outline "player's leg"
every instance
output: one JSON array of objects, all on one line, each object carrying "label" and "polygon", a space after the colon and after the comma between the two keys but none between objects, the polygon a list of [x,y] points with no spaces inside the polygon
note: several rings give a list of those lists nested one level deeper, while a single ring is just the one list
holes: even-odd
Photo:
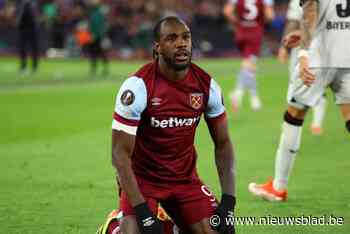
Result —
[{"label": "player's leg", "polygon": [[90,43],[88,48],[90,61],[90,74],[91,76],[95,76],[96,75],[97,65],[98,49],[98,47],[95,40],[94,42]]},{"label": "player's leg", "polygon": [[38,66],[39,52],[39,48],[38,35],[34,33],[35,34],[31,35],[30,44],[32,56],[32,73],[35,73],[37,70]]},{"label": "player's leg", "polygon": [[336,79],[332,82],[330,86],[335,95],[336,100],[336,104],[339,105],[342,115],[345,121],[345,126],[346,130],[350,133],[350,69],[338,69],[337,72],[337,79]]},{"label": "player's leg", "polygon": [[345,126],[348,132],[350,133],[350,104],[343,104],[339,106],[341,107],[340,108],[343,116],[345,120]]},{"label": "player's leg", "polygon": [[95,234],[121,234],[120,225],[120,221],[123,215],[121,210],[113,210],[112,213],[111,211],[107,217],[107,219],[104,224],[103,224],[99,227],[97,233]]},{"label": "player's leg", "polygon": [[215,198],[213,195],[205,185],[199,181],[194,182],[189,184],[173,186],[172,191],[173,196],[163,202],[162,204],[164,208],[174,221],[184,233],[189,234],[201,234],[205,233],[216,234],[216,232],[212,229],[210,225],[209,218],[214,214],[217,203]]},{"label": "player's leg", "polygon": [[102,39],[100,38],[98,39],[96,39],[96,64],[99,63],[99,59],[101,63],[102,62],[103,69],[105,69],[104,64],[105,66],[104,50],[103,52],[102,43]]},{"label": "player's leg", "polygon": [[313,135],[321,135],[323,131],[322,126],[326,110],[327,103],[326,94],[324,94],[318,103],[314,106],[313,111],[313,117],[311,125],[311,131]]},{"label": "player's leg", "polygon": [[233,112],[237,112],[239,109],[242,103],[242,101],[245,89],[246,89],[245,84],[245,78],[246,74],[244,70],[244,69],[241,68],[238,74],[234,90],[230,92],[230,96],[231,104]]},{"label": "player's leg", "polygon": [[[140,233],[139,230],[134,210],[131,205],[128,201],[124,192],[122,192],[122,194],[120,198],[120,207],[123,213],[123,217],[121,218],[120,225],[120,229],[122,233],[129,234],[136,234]],[[144,197],[147,201],[149,207],[155,216],[156,216],[157,212],[157,206],[158,202],[154,199]]]},{"label": "player's leg", "polygon": [[280,140],[276,154],[275,165],[275,175],[273,180],[269,180],[267,183],[263,184],[249,183],[249,191],[255,195],[263,198],[270,201],[285,201],[287,198],[287,187],[288,179],[292,170],[296,156],[300,146],[302,129],[302,125],[307,111],[302,109],[298,109],[290,105],[284,115],[284,122],[282,126],[282,132],[280,138]]},{"label": "player's leg", "polygon": [[[282,128],[282,132],[276,155],[275,166],[275,175],[273,180],[271,180],[264,184],[249,183],[249,191],[255,195],[270,201],[285,201],[287,198],[287,186],[289,177],[293,167],[296,156],[300,146],[303,121],[306,115],[308,107],[316,104],[322,96],[327,83],[323,79],[327,80],[328,77],[332,77],[333,73],[327,74],[328,73],[322,74],[322,70],[315,70],[316,79],[314,84],[309,87],[304,85],[301,79],[295,79],[292,88],[292,95],[289,101],[288,108],[284,115],[284,122]],[[295,75],[300,74],[296,70]]]},{"label": "player's leg", "polygon": [[232,91],[230,96],[233,110],[236,111],[239,109],[242,103],[242,100],[244,93],[245,90],[249,90],[251,95],[251,104],[253,109],[256,110],[260,108],[261,107],[261,103],[257,93],[256,72],[256,62],[255,64],[256,58],[253,56],[249,56],[244,58],[243,58],[238,76],[238,79],[236,83],[235,89]]},{"label": "player's leg", "polygon": [[124,216],[121,220],[120,228],[121,232],[121,233],[126,234],[138,234],[140,233],[138,229],[137,223],[135,215],[127,215],[129,216]]},{"label": "player's leg", "polygon": [[218,232],[214,231],[211,227],[209,222],[209,218],[205,218],[200,221],[194,224],[190,225],[187,233],[196,234],[218,234]]},{"label": "player's leg", "polygon": [[275,174],[273,182],[273,187],[278,191],[286,191],[289,176],[292,170],[294,163],[296,155],[300,147],[302,128],[303,123],[308,109],[300,109],[290,105],[287,111],[284,116],[284,122],[282,127],[282,131],[279,144],[276,155],[275,166]]},{"label": "player's leg", "polygon": [[103,74],[104,76],[108,76],[109,74],[109,62],[108,53],[110,46],[109,44],[111,43],[109,39],[106,37],[107,38],[102,39],[101,44],[101,56],[103,64]]},{"label": "player's leg", "polygon": [[[324,94],[318,103],[314,106],[313,111],[313,118],[311,126],[311,132],[315,135],[320,135],[322,132],[322,125],[325,114],[327,102],[326,98],[326,94]],[[296,65],[297,67],[298,60],[297,56],[299,49],[295,49],[292,49],[290,53],[289,68],[289,81],[287,97],[287,102],[291,98],[293,90],[293,79],[297,79],[299,78],[293,75]]]},{"label": "player's leg", "polygon": [[[123,234],[139,234],[139,226],[136,217],[134,209],[128,200],[126,193],[122,191],[120,197],[119,203],[123,216],[120,221],[121,223],[120,227]],[[159,188],[155,187],[150,184],[146,184],[143,179],[137,176],[138,185],[139,183],[139,188],[144,197],[151,212],[152,212],[156,218],[157,216],[158,207],[159,201],[157,200],[161,199],[165,192],[159,190]]]},{"label": "player's leg", "polygon": [[248,88],[250,92],[250,100],[251,108],[255,111],[256,111],[262,108],[261,100],[258,93],[258,85],[256,77],[257,67],[257,59],[260,53],[262,41],[262,33],[257,33],[252,36],[251,36],[247,42],[246,54],[247,62],[247,68],[251,74],[248,78]]},{"label": "player's leg", "polygon": [[21,31],[19,33],[19,38],[18,42],[19,44],[19,48],[20,66],[20,71],[23,75],[26,71],[27,63],[27,36],[25,32]]},{"label": "player's leg", "polygon": [[239,109],[242,103],[243,96],[246,88],[245,77],[248,75],[245,68],[244,57],[245,52],[246,42],[244,38],[237,37],[236,40],[236,44],[240,52],[241,56],[244,59],[241,63],[240,69],[237,75],[236,83],[234,89],[230,92],[230,96],[232,111],[236,113]]},{"label": "player's leg", "polygon": [[251,108],[255,111],[260,110],[262,105],[261,100],[258,93],[258,86],[256,76],[257,65],[256,64],[257,58],[254,54],[248,57],[250,58],[245,59],[244,61],[246,69],[247,70],[249,75],[246,76],[246,86],[250,93],[250,102]]}]

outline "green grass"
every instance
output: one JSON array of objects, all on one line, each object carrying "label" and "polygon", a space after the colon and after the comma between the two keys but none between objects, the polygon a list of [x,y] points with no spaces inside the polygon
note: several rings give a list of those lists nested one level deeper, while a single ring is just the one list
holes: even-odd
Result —
[{"label": "green grass", "polygon": [[[111,67],[111,76],[107,78],[100,77],[92,78],[87,77],[88,65],[86,61],[78,60],[46,60],[41,63],[40,73],[32,76],[22,77],[17,74],[17,60],[2,58],[0,62],[0,225],[0,233],[58,233],[94,233],[98,225],[103,222],[107,213],[116,207],[117,199],[114,187],[114,170],[111,165],[111,152],[110,148],[111,122],[115,95],[123,79],[136,70],[143,62],[112,62]],[[309,117],[305,124],[301,151],[297,157],[295,168],[291,177],[289,189],[289,202],[281,204],[268,203],[250,196],[246,188],[250,181],[264,182],[268,176],[272,176],[276,149],[279,138],[283,112],[286,106],[285,99],[287,84],[287,66],[278,64],[274,59],[262,59],[259,63],[258,79],[264,107],[261,112],[253,113],[246,104],[240,113],[233,115],[229,109],[230,132],[235,146],[237,161],[237,202],[236,216],[269,216],[333,215],[345,218],[345,226],[240,226],[237,233],[276,233],[280,234],[293,233],[350,233],[350,191],[349,187],[350,151],[350,141],[338,109],[333,103],[333,95],[328,95],[329,104],[325,121],[325,134],[320,137],[313,137],[309,131]],[[213,159],[213,147],[203,120],[197,132],[196,146],[199,152],[198,170],[202,178],[217,195],[221,194]],[[229,107],[228,93],[234,83],[234,76],[239,68],[239,60],[217,60],[197,61],[222,85],[227,105]]]}]

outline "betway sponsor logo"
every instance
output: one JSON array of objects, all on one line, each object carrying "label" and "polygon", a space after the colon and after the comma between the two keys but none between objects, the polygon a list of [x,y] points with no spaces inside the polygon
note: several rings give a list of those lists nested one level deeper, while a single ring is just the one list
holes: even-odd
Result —
[{"label": "betway sponsor logo", "polygon": [[159,120],[154,117],[151,117],[151,125],[152,127],[161,128],[171,128],[176,127],[191,126],[195,124],[199,121],[200,117],[189,118],[185,118],[171,117],[169,119]]}]

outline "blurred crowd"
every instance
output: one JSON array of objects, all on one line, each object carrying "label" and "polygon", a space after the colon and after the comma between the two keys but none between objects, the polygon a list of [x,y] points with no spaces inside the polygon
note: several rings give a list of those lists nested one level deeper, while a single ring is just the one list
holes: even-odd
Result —
[{"label": "blurred crowd", "polygon": [[[122,58],[145,58],[151,55],[152,28],[157,20],[167,15],[177,15],[186,21],[192,29],[194,42],[194,47],[196,55],[220,56],[231,55],[235,53],[231,29],[222,14],[222,8],[226,0],[32,0],[36,6],[40,30],[40,51],[50,56],[79,56],[84,53],[84,44],[89,42],[89,20],[91,8],[98,5],[105,19],[106,28],[105,39],[105,45],[110,47],[110,55]],[[20,2],[29,0],[0,0],[0,52],[13,52],[16,48],[16,17]],[[273,43],[278,43],[283,28],[285,8],[288,1],[282,0],[275,0],[277,16],[267,30],[265,53],[272,53],[275,47]]]}]

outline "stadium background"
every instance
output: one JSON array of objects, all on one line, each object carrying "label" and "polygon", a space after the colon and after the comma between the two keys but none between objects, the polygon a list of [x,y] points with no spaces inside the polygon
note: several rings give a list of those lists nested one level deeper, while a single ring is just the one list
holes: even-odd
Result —
[{"label": "stadium background", "polygon": [[[104,1],[105,9],[108,14],[109,34],[112,44],[109,54],[113,58],[109,77],[88,77],[88,65],[84,53],[74,41],[74,31],[86,18],[85,10],[88,4],[83,1],[60,0],[54,1],[37,1],[40,14],[40,40],[41,60],[38,73],[24,77],[18,74],[18,62],[16,58],[17,33],[15,26],[16,1],[0,0],[0,207],[0,233],[94,233],[98,225],[103,222],[108,212],[116,207],[117,201],[114,185],[114,171],[110,162],[110,128],[115,94],[123,80],[150,57],[151,28],[157,19],[167,14],[177,14],[189,23],[193,32],[195,48],[195,61],[209,71],[221,85],[228,105],[228,93],[234,84],[234,78],[239,69],[239,62],[230,29],[220,12],[224,1],[195,0],[160,1],[116,0]],[[274,156],[279,137],[287,85],[287,65],[279,64],[273,57],[279,42],[285,19],[286,1],[276,1],[276,19],[268,26],[263,49],[264,58],[259,61],[258,79],[264,106],[260,112],[252,113],[247,106],[239,113],[235,115],[228,109],[231,133],[237,156],[237,191],[238,203],[236,214],[240,216],[270,216],[333,215],[346,218],[343,226],[238,226],[238,233],[350,233],[350,228],[349,151],[349,139],[344,129],[344,124],[337,109],[333,104],[329,104],[325,124],[325,135],[316,138],[308,132],[308,119],[305,125],[302,147],[290,182],[290,200],[285,204],[270,204],[248,195],[247,186],[250,181],[265,181],[266,177],[272,175]],[[216,194],[220,194],[213,158],[213,148],[203,120],[197,132],[196,144],[200,155],[198,169],[203,179]],[[47,53],[51,47],[62,53]],[[332,95],[328,95],[329,103],[333,101]]]},{"label": "stadium background", "polygon": [[[150,44],[152,40],[152,28],[157,20],[168,15],[178,15],[189,24],[193,32],[193,37],[195,44],[195,51],[197,56],[229,56],[237,53],[232,38],[232,31],[222,14],[222,10],[225,0],[146,0],[105,0],[101,2],[108,24],[108,30],[107,34],[113,45],[110,53],[111,57],[128,58],[147,58],[150,53]],[[79,56],[77,45],[74,39],[74,35],[80,25],[87,21],[89,9],[95,0],[36,0],[40,22],[40,48],[43,55],[49,48],[66,49],[70,57]],[[0,53],[16,53],[17,38],[16,25],[16,6],[21,1],[0,0]],[[267,28],[266,41],[263,53],[267,55],[276,50],[283,29],[284,17],[287,5],[285,0],[277,0],[275,9],[277,13],[275,19]]]}]

